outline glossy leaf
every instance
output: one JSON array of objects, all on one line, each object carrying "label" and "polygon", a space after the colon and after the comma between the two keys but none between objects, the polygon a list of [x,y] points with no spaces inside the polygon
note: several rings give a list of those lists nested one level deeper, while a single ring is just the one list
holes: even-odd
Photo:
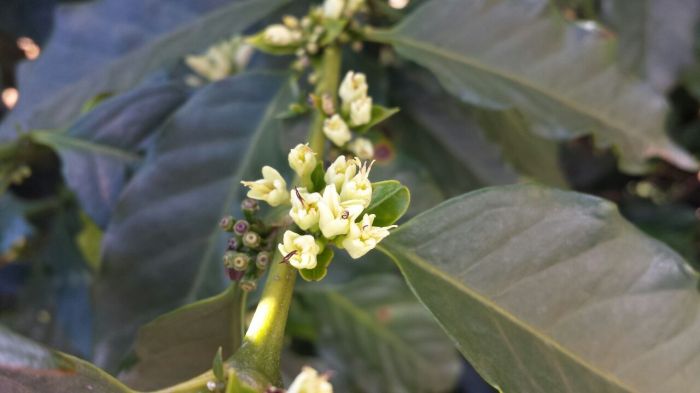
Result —
[{"label": "glossy leaf", "polygon": [[3,392],[12,393],[46,392],[59,393],[72,393],[86,391],[92,391],[108,393],[128,393],[132,391],[106,373],[92,365],[80,359],[64,354],[47,350],[41,346],[4,328],[0,327],[0,380],[0,386]]},{"label": "glossy leaf", "polygon": [[696,37],[696,28],[700,19],[700,2],[693,0],[640,0],[636,1],[622,0],[602,0],[602,20],[610,25],[619,35],[618,51],[621,63],[628,69],[635,71],[646,77],[659,90],[666,91],[678,81],[678,73],[693,62],[694,48]]},{"label": "glossy leaf", "polygon": [[373,224],[375,226],[386,226],[391,225],[398,221],[406,212],[410,204],[410,199],[411,195],[407,187],[403,186],[399,181],[392,180],[378,182],[372,183],[372,198],[369,205],[365,211],[366,214],[376,214]]},{"label": "glossy leaf", "polygon": [[237,286],[231,286],[226,291],[213,297],[189,304],[157,318],[140,329],[135,343],[131,366],[120,374],[120,379],[132,387],[143,390],[163,388],[192,378],[212,368],[212,357],[220,347],[224,358],[233,354],[242,341],[241,322],[242,311],[240,307],[245,307],[242,291]]},{"label": "glossy leaf", "polygon": [[[107,93],[122,93],[141,83],[147,76],[159,70],[173,67],[186,55],[196,53],[214,43],[239,33],[287,2],[287,0],[238,0],[213,11],[169,33],[164,34],[103,67],[94,66],[99,70],[87,74],[84,78],[59,88],[55,93],[47,97],[43,86],[32,100],[22,100],[11,114],[5,119],[0,130],[0,135],[12,135],[18,123],[28,129],[52,129],[63,128],[77,119],[85,102],[100,94]],[[115,1],[109,4],[102,4],[107,9],[102,11],[108,13],[110,7],[124,9],[124,1]],[[153,25],[152,15],[145,12],[143,17],[147,19],[146,29]],[[76,55],[72,53],[68,60],[58,60],[58,64],[71,64]],[[47,51],[42,57],[46,57],[51,53]],[[201,4],[193,7],[204,9]],[[37,69],[32,71],[41,76]],[[95,50],[103,50],[100,45]],[[45,67],[56,66],[49,63]],[[84,33],[76,37],[85,37]],[[188,6],[193,8],[191,1]]]},{"label": "glossy leaf", "polygon": [[363,133],[368,131],[377,125],[388,119],[392,116],[399,112],[399,108],[388,108],[381,106],[377,105],[373,105],[371,112],[371,119],[369,123],[361,127],[357,128],[357,132]]},{"label": "glossy leaf", "polygon": [[157,83],[141,87],[123,95],[108,99],[80,119],[76,124],[65,131],[32,131],[32,140],[54,148],[61,157],[64,179],[80,201],[81,205],[96,223],[102,228],[106,227],[109,218],[128,177],[129,168],[140,161],[144,141],[155,133],[160,125],[187,97],[186,89],[175,83]]},{"label": "glossy leaf", "polygon": [[372,32],[370,38],[392,44],[401,55],[418,63],[435,73],[445,88],[464,101],[491,109],[516,108],[525,114],[538,133],[549,138],[562,139],[593,133],[600,145],[614,145],[621,155],[621,168],[637,174],[645,169],[645,161],[652,157],[660,157],[683,169],[696,170],[698,165],[693,158],[671,142],[664,132],[664,120],[667,110],[665,99],[640,80],[628,77],[607,56],[608,42],[598,34],[590,33],[555,18],[549,14],[546,0],[519,2],[500,0],[471,1],[447,0],[429,2],[418,9],[393,30]]},{"label": "glossy leaf", "polygon": [[401,279],[393,275],[366,275],[348,284],[337,286],[307,286],[301,296],[313,311],[320,334],[317,344],[325,367],[333,370],[334,382],[342,386],[353,386],[352,391],[431,392],[446,392],[455,385],[460,368],[460,360],[453,346],[428,313],[415,299]]},{"label": "glossy leaf", "polygon": [[240,184],[241,179],[259,179],[261,166],[270,165],[282,170],[287,166],[280,139],[283,123],[273,116],[292,99],[283,77],[266,74],[245,74],[204,87],[172,116],[154,143],[152,154],[124,191],[103,240],[102,275],[97,284],[96,296],[98,309],[96,358],[98,364],[114,368],[128,347],[137,327],[160,314],[196,300],[213,295],[223,290],[224,281],[221,257],[225,249],[226,237],[217,226],[220,217],[237,211],[245,191]]},{"label": "glossy leaf", "polygon": [[[401,113],[423,127],[419,132],[428,132],[457,157],[479,180],[483,185],[496,185],[516,183],[519,175],[527,177],[552,186],[567,187],[565,176],[559,167],[557,143],[533,133],[523,116],[514,110],[504,111],[496,111],[469,107],[444,90],[433,76],[415,69],[408,69],[394,75],[392,92],[395,102],[405,110]],[[429,160],[440,162],[445,156],[436,154]],[[439,156],[441,160],[434,159]]]},{"label": "glossy leaf", "polygon": [[502,391],[553,392],[690,392],[700,383],[699,374],[687,371],[700,367],[697,309],[700,305],[696,278],[683,260],[665,245],[644,235],[621,217],[612,203],[593,197],[531,186],[511,186],[483,190],[453,199],[403,225],[379,246],[394,258],[414,292],[431,311],[465,356],[487,380]]}]

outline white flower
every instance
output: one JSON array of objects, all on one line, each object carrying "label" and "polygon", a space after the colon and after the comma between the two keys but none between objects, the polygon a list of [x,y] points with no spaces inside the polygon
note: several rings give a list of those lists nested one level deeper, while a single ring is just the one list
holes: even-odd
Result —
[{"label": "white flower", "polygon": [[325,120],[323,128],[323,131],[327,138],[331,140],[336,146],[342,146],[349,141],[352,137],[351,133],[347,125],[343,119],[337,114],[335,114],[330,118]]},{"label": "white flower", "polygon": [[301,32],[293,30],[282,24],[273,24],[266,28],[263,33],[263,39],[267,44],[275,46],[287,46],[298,42],[301,38]]},{"label": "white flower", "polygon": [[351,125],[354,127],[361,126],[370,123],[371,119],[372,105],[372,97],[361,97],[350,103],[350,109]]},{"label": "white flower", "polygon": [[372,159],[374,156],[374,151],[372,142],[369,139],[360,137],[351,142],[348,147],[358,158],[366,160]]},{"label": "white flower", "polygon": [[302,371],[294,380],[287,391],[287,393],[333,393],[333,387],[328,381],[328,375],[321,375],[314,369],[310,367],[303,367]]},{"label": "white flower", "polygon": [[314,170],[317,164],[316,154],[308,145],[298,144],[295,148],[291,149],[288,158],[289,165],[296,173],[302,179],[308,178]]},{"label": "white flower", "polygon": [[326,0],[323,5],[323,13],[325,17],[333,19],[339,19],[345,7],[345,0]]},{"label": "white flower", "polygon": [[340,192],[345,181],[350,179],[355,176],[357,169],[356,160],[346,160],[346,156],[341,155],[329,167],[326,171],[324,177],[325,183],[328,185],[332,184],[335,185],[337,191]]},{"label": "white flower", "polygon": [[349,200],[341,203],[339,195],[336,190],[334,185],[327,185],[324,191],[322,200],[318,204],[319,214],[320,212],[319,225],[323,236],[329,239],[339,235],[344,235],[349,232],[350,226],[364,209],[362,201],[357,201]]},{"label": "white flower", "polygon": [[318,226],[320,216],[318,204],[322,198],[319,193],[308,193],[305,188],[297,188],[292,193],[291,201],[292,207],[289,214],[295,223],[303,230],[315,230]]},{"label": "white flower", "polygon": [[290,265],[298,269],[312,269],[316,267],[317,263],[317,255],[321,252],[321,248],[316,242],[313,236],[309,235],[300,235],[294,232],[287,230],[283,237],[283,243],[277,246],[282,256],[286,258]]},{"label": "white flower", "polygon": [[344,78],[339,89],[339,94],[343,102],[343,107],[348,108],[351,103],[358,99],[363,98],[367,96],[368,87],[365,74],[361,73],[356,73],[352,71],[349,71]]},{"label": "white flower", "polygon": [[355,201],[361,201],[364,208],[370,205],[372,194],[372,187],[369,176],[373,162],[369,165],[360,163],[359,158],[355,158],[357,165],[360,169],[358,173],[353,178],[346,180],[343,184],[340,194],[341,200],[346,201],[354,200]]},{"label": "white flower", "polygon": [[395,225],[384,227],[375,227],[372,225],[375,218],[374,214],[369,215],[365,214],[361,222],[351,224],[350,230],[348,234],[342,241],[342,247],[345,248],[353,259],[357,259],[361,257],[371,250],[375,248],[379,242],[390,234],[389,229],[397,227]]},{"label": "white flower", "polygon": [[289,194],[286,188],[286,183],[284,179],[277,170],[269,166],[263,166],[262,171],[263,179],[252,181],[242,181],[241,183],[245,186],[251,188],[246,195],[250,198],[265,201],[272,206],[276,206],[289,201]]}]

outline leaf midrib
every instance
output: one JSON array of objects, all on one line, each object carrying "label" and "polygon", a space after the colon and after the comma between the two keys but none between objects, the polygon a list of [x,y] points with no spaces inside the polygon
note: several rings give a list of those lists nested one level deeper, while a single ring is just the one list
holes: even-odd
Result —
[{"label": "leaf midrib", "polygon": [[85,139],[77,138],[59,131],[54,131],[38,130],[31,132],[31,138],[37,142],[50,145],[54,145],[58,147],[64,147],[71,150],[85,151],[99,155],[115,158],[127,162],[138,162],[143,158],[139,155],[126,150],[120,149],[109,145],[97,143]]},{"label": "leaf midrib", "polygon": [[[486,67],[480,63],[472,60],[465,56],[460,56],[457,52],[453,52],[433,44],[426,43],[403,36],[399,36],[393,31],[374,31],[367,35],[368,39],[378,42],[392,45],[399,44],[416,49],[425,51],[465,65],[469,67],[474,68],[481,72],[506,80],[542,95],[548,97],[575,112],[595,120],[598,123],[617,130],[625,135],[628,127],[623,126],[608,118],[599,116],[595,112],[585,109],[567,98],[545,89],[518,77],[516,75],[503,72],[492,67]],[[643,133],[644,139],[646,139],[646,133]]]},{"label": "leaf midrib", "polygon": [[[495,313],[500,315],[506,320],[519,327],[529,333],[535,338],[543,342],[546,346],[555,350],[577,363],[608,382],[629,393],[637,393],[613,375],[603,372],[587,361],[581,358],[576,354],[571,352],[556,341],[540,333],[533,327],[513,315],[494,302],[451,277],[433,266],[415,253],[397,245],[392,245],[389,237],[384,242],[379,244],[377,248],[392,259],[401,270],[405,277],[404,268],[396,254],[404,257],[410,260],[418,266],[422,270],[439,278],[459,291],[481,303],[487,308],[492,309]],[[437,321],[449,335],[452,336],[440,321]],[[422,299],[418,299],[423,303]],[[431,308],[426,305],[429,310]]]},{"label": "leaf midrib", "polygon": [[[185,297],[185,303],[191,303],[197,299],[197,293],[203,282],[208,265],[207,261],[212,257],[219,234],[217,230],[218,226],[213,226],[212,231],[207,240],[207,248],[200,261],[193,284]],[[276,108],[276,104],[285,91],[286,83],[280,83],[279,89],[270,102],[265,111],[258,126],[253,134],[248,146],[255,146],[260,142],[262,134],[270,119],[274,119],[273,108]],[[256,154],[254,149],[247,148],[243,159],[237,166],[236,170],[231,178],[234,179],[241,179],[248,166]],[[238,181],[234,181],[224,202],[219,216],[224,216],[235,198],[238,191]]]}]

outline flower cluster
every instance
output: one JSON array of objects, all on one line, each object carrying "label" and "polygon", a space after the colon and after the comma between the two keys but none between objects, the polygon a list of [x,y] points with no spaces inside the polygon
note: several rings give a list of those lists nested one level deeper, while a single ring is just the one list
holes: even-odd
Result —
[{"label": "flower cluster", "polygon": [[377,227],[373,225],[375,215],[366,212],[372,200],[372,184],[369,179],[372,163],[363,162],[358,158],[347,158],[341,155],[324,171],[317,159],[316,154],[309,146],[300,144],[291,150],[288,156],[289,165],[298,176],[303,187],[294,187],[291,193],[286,190],[286,183],[278,171],[270,167],[263,167],[263,179],[255,181],[243,181],[243,185],[249,187],[248,197],[268,202],[272,207],[287,203],[291,204],[289,215],[300,231],[289,230],[284,233],[282,243],[277,246],[285,261],[298,269],[315,269],[318,263],[318,256],[331,244],[347,251],[352,258],[356,259],[366,254],[388,235],[391,227]]},{"label": "flower cluster", "polygon": [[[190,55],[185,58],[185,63],[199,76],[209,81],[217,81],[244,70],[252,55],[252,46],[245,44],[241,36],[237,36],[223,41],[210,47],[205,53],[198,55]],[[200,84],[200,81],[193,81],[194,85]]]},{"label": "flower cluster", "polygon": [[329,109],[324,105],[323,110],[328,117],[324,122],[323,131],[327,138],[332,141],[335,146],[349,150],[362,159],[371,159],[374,155],[372,143],[366,138],[356,138],[352,143],[348,143],[352,138],[351,128],[356,129],[367,126],[373,121],[373,104],[372,97],[368,95],[368,87],[365,74],[349,71],[344,78],[340,86],[338,94],[342,102],[340,111],[336,113],[335,108]]},{"label": "flower cluster", "polygon": [[257,281],[271,263],[276,228],[266,226],[263,221],[256,217],[259,210],[259,203],[253,199],[246,199],[240,204],[246,218],[237,220],[232,216],[227,216],[221,219],[219,226],[225,231],[234,234],[228,241],[227,250],[224,254],[223,262],[230,279],[239,282],[241,289],[249,292],[254,290],[257,285]]},{"label": "flower cluster", "polygon": [[326,0],[322,6],[312,8],[309,14],[300,19],[290,15],[283,16],[282,23],[273,24],[267,27],[260,33],[250,38],[248,42],[262,50],[272,54],[296,54],[299,59],[317,54],[323,46],[331,44],[337,40],[344,42],[350,41],[351,37],[345,33],[345,29],[352,17],[359,12],[365,9],[365,0]]}]

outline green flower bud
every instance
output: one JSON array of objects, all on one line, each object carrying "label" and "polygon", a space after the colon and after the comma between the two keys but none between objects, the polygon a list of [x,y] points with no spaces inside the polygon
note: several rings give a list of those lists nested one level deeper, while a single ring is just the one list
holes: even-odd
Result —
[{"label": "green flower bud", "polygon": [[261,240],[260,236],[257,232],[251,231],[247,231],[242,237],[243,244],[247,247],[253,249],[258,248],[260,245]]},{"label": "green flower bud", "polygon": [[250,225],[248,221],[244,220],[239,220],[237,221],[236,221],[232,228],[235,233],[239,235],[242,235],[247,232],[250,227]]},{"label": "green flower bud", "polygon": [[242,209],[244,213],[254,214],[256,212],[260,209],[259,203],[255,200],[250,198],[246,198],[242,201],[241,205],[241,209]]},{"label": "green flower bud", "polygon": [[250,292],[254,291],[257,287],[257,285],[256,281],[248,278],[243,278],[240,282],[239,284],[241,289],[246,292]]},{"label": "green flower bud", "polygon": [[267,269],[269,267],[271,260],[271,253],[267,251],[262,251],[256,255],[256,266],[259,270],[263,271]]},{"label": "green flower bud", "polygon": [[232,265],[231,267],[236,270],[241,271],[246,271],[250,263],[250,257],[248,254],[242,253],[237,253],[233,260]]},{"label": "green flower bud", "polygon": [[225,231],[230,232],[233,230],[235,222],[235,218],[232,216],[225,216],[220,220],[219,225],[220,228]]}]

